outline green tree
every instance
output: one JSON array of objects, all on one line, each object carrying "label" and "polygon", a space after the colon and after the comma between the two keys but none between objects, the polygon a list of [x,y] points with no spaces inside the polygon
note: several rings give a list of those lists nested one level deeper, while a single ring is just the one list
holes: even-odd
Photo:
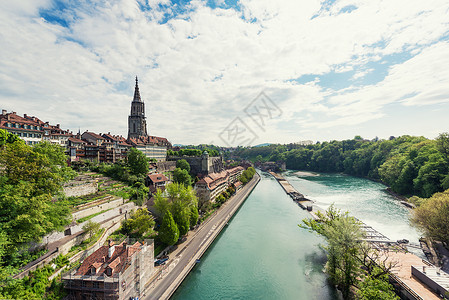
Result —
[{"label": "green tree", "polygon": [[190,227],[192,228],[197,224],[199,216],[198,209],[197,207],[192,205],[190,208]]},{"label": "green tree", "polygon": [[190,165],[185,159],[181,159],[176,162],[176,168],[181,168],[179,169],[186,170],[189,174],[191,169],[190,166]]},{"label": "green tree", "polygon": [[326,239],[327,245],[325,248],[328,254],[328,261],[326,265],[326,270],[331,280],[339,287],[342,292],[344,299],[349,299],[351,286],[355,285],[357,277],[360,273],[359,253],[360,247],[360,241],[364,236],[360,226],[360,223],[346,213],[342,213],[338,210],[331,206],[325,213],[317,212],[318,220],[310,219],[305,219],[300,227],[317,233],[321,235]]},{"label": "green tree", "polygon": [[363,279],[360,283],[359,288],[357,292],[357,299],[364,300],[376,300],[380,299],[385,300],[399,300],[400,298],[395,294],[393,286],[389,283],[388,279],[388,275],[382,274],[382,270],[378,268],[375,268],[372,275],[363,276]]},{"label": "green tree", "polygon": [[13,143],[17,141],[23,143],[23,142],[17,135],[10,133],[7,131],[3,129],[0,129],[0,147],[8,143]]},{"label": "green tree", "polygon": [[151,233],[154,227],[155,223],[154,219],[148,212],[147,208],[139,208],[138,210],[131,213],[130,218],[122,222],[122,228],[125,233],[132,236],[138,237],[142,237],[146,234]]},{"label": "green tree", "polygon": [[130,169],[131,174],[138,176],[141,175],[143,176],[147,174],[149,166],[147,157],[140,151],[135,148],[131,148],[128,152],[127,157],[127,164]]},{"label": "green tree", "polygon": [[136,182],[134,185],[133,189],[131,191],[130,199],[131,199],[139,206],[143,205],[147,199],[148,198],[149,188],[147,187],[143,184],[139,182]]},{"label": "green tree", "polygon": [[183,184],[186,186],[191,186],[192,184],[192,180],[190,175],[188,171],[183,169],[177,168],[176,167],[173,174],[173,178],[174,182]]},{"label": "green tree", "polygon": [[424,231],[428,237],[441,241],[449,245],[449,189],[444,192],[435,194],[431,197],[424,200],[420,206],[413,210],[412,222]]},{"label": "green tree", "polygon": [[181,235],[183,235],[187,233],[192,222],[191,219],[192,209],[196,209],[198,214],[197,204],[198,200],[192,187],[177,183],[167,185],[165,193],[158,191],[155,196],[155,207],[159,216],[164,216],[168,210],[170,211],[180,231]]},{"label": "green tree", "polygon": [[89,220],[88,222],[83,225],[82,229],[88,234],[90,239],[98,232],[100,228],[100,224]]},{"label": "green tree", "polygon": [[7,232],[9,241],[11,241],[12,246],[31,241],[39,241],[42,236],[54,230],[61,229],[70,221],[71,217],[69,208],[62,202],[51,202],[52,198],[50,194],[33,195],[35,187],[31,182],[21,181],[15,185],[4,185],[0,191],[0,224],[2,231]]},{"label": "green tree", "polygon": [[445,157],[448,162],[449,162],[449,133],[445,132],[447,133],[442,133],[438,136],[437,141],[437,145],[438,149]]},{"label": "green tree", "polygon": [[67,166],[68,157],[65,153],[65,149],[59,145],[48,143],[50,142],[41,142],[32,148],[34,152],[39,153],[47,157],[49,161],[52,174],[53,173],[57,173],[61,178],[61,180],[65,182],[72,179],[76,176],[76,172],[71,168]]},{"label": "green tree", "polygon": [[154,204],[156,211],[157,215],[161,218],[164,216],[167,211],[169,211],[171,202],[170,204],[168,197],[165,196],[163,192],[159,189],[157,189],[157,191],[154,197]]},{"label": "green tree", "polygon": [[64,179],[59,172],[54,170],[58,168],[53,165],[46,155],[34,151],[31,147],[19,142],[14,142],[14,143],[4,145],[0,150],[0,164],[4,168],[0,168],[0,174],[6,177],[9,184],[17,184],[21,181],[26,181],[31,183],[34,185],[33,194],[44,194],[46,193],[53,194],[61,189],[61,185]]},{"label": "green tree", "polygon": [[167,211],[164,216],[162,224],[160,228],[158,236],[163,243],[167,245],[174,245],[177,241],[179,237],[179,230],[174,220],[170,211]]},{"label": "green tree", "polygon": [[16,141],[12,143],[7,143],[0,147],[0,195],[0,229],[7,234],[8,245],[6,249],[5,264],[13,264],[22,248],[27,242],[40,240],[40,238],[54,230],[62,230],[64,226],[70,222],[71,214],[66,202],[62,201],[52,201],[52,195],[61,190],[62,183],[71,177],[73,172],[67,167],[64,155],[61,148],[46,144],[40,145],[33,148],[26,145],[21,141]]}]

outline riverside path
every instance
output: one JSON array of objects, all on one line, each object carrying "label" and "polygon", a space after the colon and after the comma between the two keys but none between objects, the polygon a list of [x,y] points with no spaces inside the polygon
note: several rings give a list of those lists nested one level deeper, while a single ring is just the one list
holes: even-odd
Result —
[{"label": "riverside path", "polygon": [[247,184],[235,195],[231,198],[215,213],[211,216],[194,232],[190,232],[186,242],[180,245],[171,255],[170,262],[160,271],[158,271],[152,281],[147,285],[142,298],[146,300],[155,299],[169,299],[196,263],[196,260],[200,258],[218,235],[230,219],[255,187],[260,180],[260,176],[256,173],[251,181]]}]

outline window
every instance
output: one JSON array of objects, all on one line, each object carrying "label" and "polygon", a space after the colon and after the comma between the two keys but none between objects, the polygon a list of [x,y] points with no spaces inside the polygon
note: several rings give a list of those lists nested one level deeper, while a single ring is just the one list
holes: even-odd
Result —
[{"label": "window", "polygon": [[93,288],[99,288],[99,282],[93,282]]}]

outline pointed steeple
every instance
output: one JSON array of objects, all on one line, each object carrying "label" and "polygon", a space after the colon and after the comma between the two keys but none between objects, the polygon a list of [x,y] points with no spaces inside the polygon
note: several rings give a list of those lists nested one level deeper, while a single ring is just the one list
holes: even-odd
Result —
[{"label": "pointed steeple", "polygon": [[131,104],[131,110],[130,114],[128,118],[128,138],[138,138],[143,136],[147,136],[147,127],[145,113],[145,105],[140,96],[137,75],[136,78],[136,82],[134,96],[133,100]]},{"label": "pointed steeple", "polygon": [[141,102],[141,100],[138,84],[138,79],[136,75],[136,82],[134,95],[133,102]]}]

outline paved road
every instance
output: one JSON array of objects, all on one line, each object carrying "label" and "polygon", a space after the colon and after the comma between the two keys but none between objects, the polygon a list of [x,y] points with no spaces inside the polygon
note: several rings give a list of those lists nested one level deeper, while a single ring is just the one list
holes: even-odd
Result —
[{"label": "paved road", "polygon": [[168,299],[180,283],[188,273],[197,258],[202,255],[218,234],[221,229],[235,212],[239,206],[246,198],[258,182],[260,178],[257,172],[253,179],[240,191],[220,208],[213,216],[209,217],[207,221],[200,226],[195,233],[190,232],[188,240],[179,246],[175,252],[171,254],[170,264],[166,265],[162,271],[150,285],[145,292],[146,296],[141,298],[148,300],[153,299]]}]

